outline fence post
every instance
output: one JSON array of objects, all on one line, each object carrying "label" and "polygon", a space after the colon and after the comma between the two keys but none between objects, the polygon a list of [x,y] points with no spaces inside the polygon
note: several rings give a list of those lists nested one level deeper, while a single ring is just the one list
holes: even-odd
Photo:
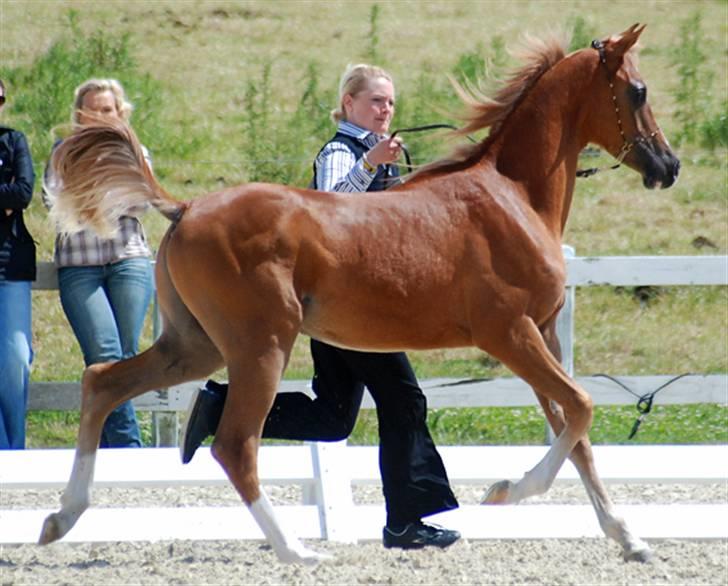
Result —
[{"label": "fence post", "polygon": [[152,414],[152,431],[154,447],[174,447],[178,446],[179,428],[179,424],[178,417],[176,412],[170,412],[154,411]]},{"label": "fence post", "polygon": [[318,507],[323,539],[345,543],[356,543],[355,527],[352,523],[353,502],[352,493],[352,481],[350,477],[346,459],[347,440],[335,442],[306,442],[310,444],[315,483],[312,496],[310,491],[305,491],[303,497],[306,504],[315,503]]},{"label": "fence post", "polygon": [[[171,447],[178,446],[179,440],[179,418],[177,412],[157,411],[152,411],[152,438],[155,447]],[[153,310],[152,314],[153,326],[153,339],[156,341],[161,333],[162,325],[157,295],[156,286],[153,298]],[[159,390],[160,393],[165,399],[168,392],[165,390]]]},{"label": "fence post", "polygon": [[[567,286],[565,292],[565,302],[563,307],[559,314],[556,324],[556,333],[560,343],[562,356],[561,363],[569,376],[574,377],[574,320],[575,298],[575,286]],[[565,260],[575,257],[575,250],[572,246],[563,244],[562,250]],[[546,443],[550,445],[554,442],[555,436],[553,431],[547,420],[546,425]]]}]

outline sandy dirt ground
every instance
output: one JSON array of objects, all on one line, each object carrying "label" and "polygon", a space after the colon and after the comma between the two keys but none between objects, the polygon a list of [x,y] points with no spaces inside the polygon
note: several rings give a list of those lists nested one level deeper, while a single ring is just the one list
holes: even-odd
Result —
[{"label": "sandy dirt ground", "polygon": [[[333,555],[333,559],[313,567],[280,565],[269,547],[260,541],[178,541],[88,544],[58,543],[50,546],[22,545],[0,547],[0,586],[27,584],[91,585],[141,584],[148,585],[206,584],[368,584],[541,584],[556,585],[613,584],[728,585],[728,541],[661,540],[650,542],[655,554],[651,563],[623,563],[618,545],[606,539],[570,540],[462,540],[445,551],[429,549],[416,551],[386,550],[378,541],[349,545],[307,540],[308,547]],[[95,489],[94,506],[146,505],[185,506],[200,504],[231,506],[240,504],[236,495],[229,487],[166,489]],[[616,485],[609,488],[617,504],[648,502],[726,502],[728,486],[712,485]],[[57,507],[59,491],[17,491],[0,493],[1,508]],[[583,489],[579,486],[556,486],[537,502],[586,503]],[[300,500],[296,489],[269,487],[268,491],[275,504]],[[355,490],[356,503],[382,502],[378,487],[362,487]],[[454,488],[462,505],[476,503],[482,490],[459,486]]]}]

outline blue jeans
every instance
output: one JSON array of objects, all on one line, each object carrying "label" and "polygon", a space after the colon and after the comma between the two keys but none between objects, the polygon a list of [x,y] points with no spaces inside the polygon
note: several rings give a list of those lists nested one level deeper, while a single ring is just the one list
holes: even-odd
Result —
[{"label": "blue jeans", "polygon": [[0,280],[0,449],[23,449],[25,445],[25,426],[28,392],[29,373],[33,355],[31,344],[31,283],[27,281],[8,281]]},{"label": "blue jeans", "polygon": [[[154,289],[152,268],[148,258],[130,258],[115,263],[99,266],[61,267],[58,272],[60,297],[64,311],[79,342],[86,365],[129,358],[137,353],[139,340],[145,317]],[[100,447],[141,447],[141,437],[133,406],[128,400],[115,409],[108,417],[103,428]]]}]

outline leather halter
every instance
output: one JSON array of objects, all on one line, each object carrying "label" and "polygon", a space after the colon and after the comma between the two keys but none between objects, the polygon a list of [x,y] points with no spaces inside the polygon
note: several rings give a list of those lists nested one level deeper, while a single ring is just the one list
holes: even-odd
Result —
[{"label": "leather halter", "polygon": [[[636,144],[640,143],[644,143],[653,138],[658,134],[658,130],[651,132],[648,136],[644,136],[642,133],[638,132],[633,140],[628,140],[625,134],[615,91],[614,86],[613,79],[607,67],[605,47],[603,42],[599,40],[593,40],[590,46],[598,51],[601,64],[604,68],[612,96],[613,108],[614,106],[617,121],[618,129],[623,142],[619,152],[616,157],[617,164],[607,168],[612,170],[620,167],[624,159]],[[595,174],[602,169],[598,168],[589,168],[591,169],[577,170],[576,177],[588,177]]]}]

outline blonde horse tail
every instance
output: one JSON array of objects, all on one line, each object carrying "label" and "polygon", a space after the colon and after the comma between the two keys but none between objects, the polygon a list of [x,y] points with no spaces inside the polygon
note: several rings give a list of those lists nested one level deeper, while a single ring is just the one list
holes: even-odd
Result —
[{"label": "blonde horse tail", "polygon": [[173,198],[159,185],[146,161],[143,149],[133,130],[126,123],[119,121],[99,121],[92,124],[77,127],[71,135],[60,143],[52,154],[49,170],[44,180],[44,188],[52,202],[51,215],[62,233],[72,233],[89,228],[102,237],[112,236],[117,229],[119,218],[125,215],[134,215],[151,205],[172,222],[178,221],[188,205]]}]

